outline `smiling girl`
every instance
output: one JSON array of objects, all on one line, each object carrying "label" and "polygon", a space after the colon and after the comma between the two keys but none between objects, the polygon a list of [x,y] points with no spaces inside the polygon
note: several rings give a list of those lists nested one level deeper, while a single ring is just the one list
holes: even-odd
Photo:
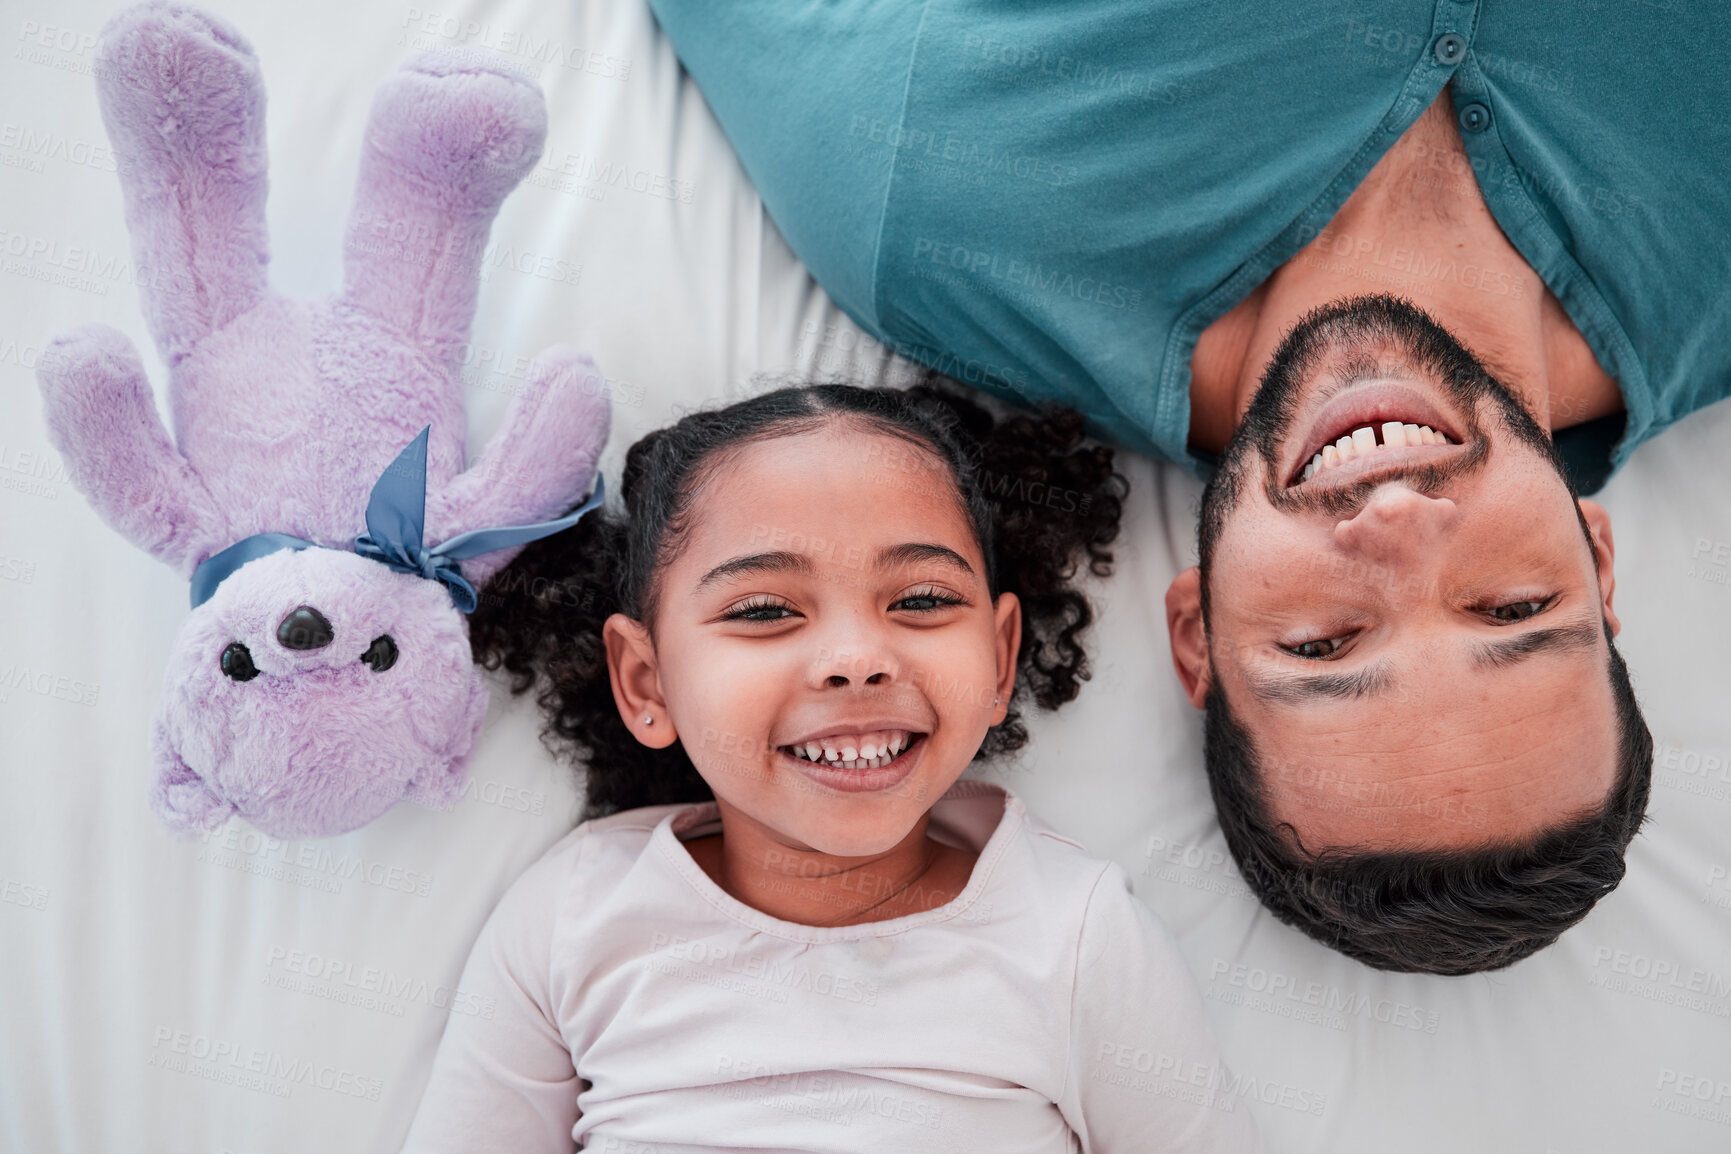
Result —
[{"label": "smiling girl", "polygon": [[451,1019],[406,1148],[413,1151],[1126,1151],[1255,1149],[1255,1130],[1230,1094],[1192,977],[1169,935],[1131,894],[1125,874],[1043,827],[1003,788],[961,776],[972,762],[1025,744],[1018,701],[1054,708],[1074,697],[1088,670],[1078,638],[1093,616],[1072,580],[1078,565],[1108,574],[1124,489],[1106,448],[1083,446],[1077,414],[1016,415],[997,424],[980,406],[947,392],[820,386],[786,389],[687,417],[632,446],[623,472],[624,519],[593,517],[523,553],[515,585],[539,592],[494,603],[474,619],[476,654],[513,672],[518,693],[539,682],[550,729],[584,759],[590,816],[510,887],[476,942],[460,985],[497,1005],[494,1016]]}]

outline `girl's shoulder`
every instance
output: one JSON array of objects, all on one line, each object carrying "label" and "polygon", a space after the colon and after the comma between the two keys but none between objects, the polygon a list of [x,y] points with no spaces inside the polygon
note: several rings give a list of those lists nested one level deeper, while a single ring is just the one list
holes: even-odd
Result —
[{"label": "girl's shoulder", "polygon": [[628,809],[603,817],[591,819],[578,825],[567,837],[574,839],[582,837],[596,839],[598,844],[640,845],[646,843],[658,826],[668,817],[687,810],[703,811],[714,806],[708,803],[682,803]]},{"label": "girl's shoulder", "polygon": [[976,779],[959,780],[932,810],[932,822],[952,839],[981,854],[976,869],[988,872],[990,889],[1011,888],[1031,898],[1044,915],[1059,923],[1079,922],[1105,878],[1121,885],[1122,869],[1093,855],[1079,842],[1067,836],[1034,815],[1017,795],[994,783]]},{"label": "girl's shoulder", "polygon": [[549,851],[549,855],[563,847],[563,856],[569,870],[593,881],[627,871],[650,850],[658,829],[664,825],[671,825],[673,834],[679,835],[720,820],[713,802],[659,805],[631,809],[582,822]]},{"label": "girl's shoulder", "polygon": [[[652,847],[656,830],[671,818],[685,826],[706,816],[706,810],[715,808],[710,805],[677,804],[633,809],[581,823],[557,840],[514,881],[501,903],[542,917],[549,906],[563,910],[565,900],[573,895],[593,896],[610,892],[635,869]],[[687,817],[681,818],[682,811],[692,811]]]}]

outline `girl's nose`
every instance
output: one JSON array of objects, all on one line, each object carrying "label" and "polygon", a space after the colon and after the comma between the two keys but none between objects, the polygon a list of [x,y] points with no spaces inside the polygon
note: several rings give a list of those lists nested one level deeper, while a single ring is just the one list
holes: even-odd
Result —
[{"label": "girl's nose", "polygon": [[899,666],[887,648],[867,643],[844,648],[835,646],[820,646],[814,655],[809,680],[813,687],[877,686],[890,684],[896,680]]}]

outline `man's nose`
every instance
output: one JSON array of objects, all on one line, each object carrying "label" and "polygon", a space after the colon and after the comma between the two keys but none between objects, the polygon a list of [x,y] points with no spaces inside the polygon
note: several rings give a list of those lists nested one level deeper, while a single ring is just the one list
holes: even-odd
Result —
[{"label": "man's nose", "polygon": [[1460,514],[1454,502],[1448,498],[1427,496],[1397,482],[1379,487],[1356,516],[1338,522],[1334,537],[1341,548],[1375,563],[1403,568],[1437,561]]}]

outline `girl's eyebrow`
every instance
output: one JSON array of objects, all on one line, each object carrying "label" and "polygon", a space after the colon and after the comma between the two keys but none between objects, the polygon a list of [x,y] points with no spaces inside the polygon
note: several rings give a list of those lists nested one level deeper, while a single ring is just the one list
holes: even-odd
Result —
[{"label": "girl's eyebrow", "polygon": [[907,543],[882,549],[876,558],[878,570],[910,566],[922,562],[935,561],[955,567],[970,576],[974,576],[974,569],[963,557],[950,548],[941,545],[925,543]]},{"label": "girl's eyebrow", "polygon": [[745,574],[793,572],[808,574],[813,570],[810,561],[802,554],[786,551],[776,551],[736,557],[709,570],[697,583],[693,591],[700,591],[710,586]]},{"label": "girl's eyebrow", "polygon": [[[812,564],[807,555],[783,550],[740,556],[719,564],[704,574],[694,587],[696,591],[748,574],[793,572],[808,575],[812,572]],[[971,576],[976,572],[964,557],[948,547],[929,543],[905,543],[880,550],[875,559],[875,567],[880,571],[909,566],[923,562],[937,562],[954,567]]]}]

